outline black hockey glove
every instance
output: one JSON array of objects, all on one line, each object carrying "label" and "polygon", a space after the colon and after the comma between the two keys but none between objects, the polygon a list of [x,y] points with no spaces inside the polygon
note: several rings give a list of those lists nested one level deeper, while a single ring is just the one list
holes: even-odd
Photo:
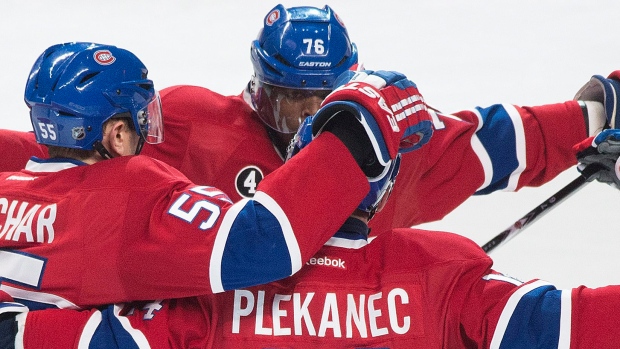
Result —
[{"label": "black hockey glove", "polygon": [[618,160],[620,156],[620,130],[616,129],[608,129],[601,132],[594,137],[589,138],[577,145],[577,158],[579,163],[578,168],[581,172],[587,165],[596,164],[600,165],[602,169],[589,179],[609,184],[620,189],[620,163]]}]

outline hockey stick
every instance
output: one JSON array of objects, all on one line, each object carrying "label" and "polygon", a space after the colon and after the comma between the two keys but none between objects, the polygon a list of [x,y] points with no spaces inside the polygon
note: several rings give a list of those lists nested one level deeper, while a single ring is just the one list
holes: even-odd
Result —
[{"label": "hockey stick", "polygon": [[575,179],[528,213],[508,228],[483,245],[482,248],[487,254],[496,248],[504,244],[521,232],[530,225],[545,215],[553,208],[576,192],[589,182],[593,176],[603,168],[600,164],[591,164],[584,169],[580,174],[580,176]]}]

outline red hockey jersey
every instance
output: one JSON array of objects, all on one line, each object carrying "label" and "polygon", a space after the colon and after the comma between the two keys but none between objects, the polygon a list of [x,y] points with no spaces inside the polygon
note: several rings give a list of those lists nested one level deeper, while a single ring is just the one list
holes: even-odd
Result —
[{"label": "red hockey jersey", "polygon": [[[371,226],[374,233],[394,227],[405,227],[441,219],[472,195],[488,193],[497,190],[515,191],[524,186],[538,186],[552,179],[564,170],[577,163],[571,147],[587,137],[583,115],[576,101],[563,103],[532,107],[522,107],[504,104],[458,112],[451,115],[433,112],[435,131],[429,143],[419,150],[403,155],[398,180],[391,198],[386,207],[373,218]],[[252,197],[260,180],[283,164],[283,160],[274,147],[264,126],[251,106],[247,90],[239,96],[223,96],[205,88],[183,85],[170,87],[161,91],[161,96],[165,128],[165,142],[157,145],[146,144],[142,153],[163,161],[178,169],[195,183],[214,186],[225,192],[233,201]],[[2,145],[5,137],[0,129],[0,149],[14,157],[0,159],[0,171],[22,169],[29,156],[43,153],[30,133],[21,138],[31,141]]]},{"label": "red hockey jersey", "polygon": [[33,156],[43,158],[49,157],[48,156],[47,148],[37,143],[33,132],[26,132],[4,129],[0,129],[0,151],[2,155],[0,157],[0,172],[10,172],[19,171],[23,169],[28,161]]},{"label": "red hockey jersey", "polygon": [[[374,217],[371,222],[372,232],[378,232],[394,227],[405,227],[441,219],[473,194],[482,194],[498,190],[514,191],[524,186],[538,186],[552,179],[559,173],[577,163],[571,146],[586,138],[585,119],[576,101],[535,107],[521,107],[503,104],[445,115],[433,112],[435,131],[429,143],[420,149],[403,155],[399,174],[394,191],[386,207]],[[196,183],[212,183],[235,200],[253,195],[257,183],[266,175],[283,164],[258,116],[252,108],[247,91],[238,96],[223,96],[202,87],[188,86],[174,86],[161,91],[166,137],[165,142],[156,146],[145,145],[143,153],[164,161],[177,168]]]},{"label": "red hockey jersey", "polygon": [[0,173],[0,289],[31,309],[46,307],[72,308],[123,301],[192,296],[264,283],[286,277],[299,270],[346,219],[369,190],[367,179],[343,144],[331,134],[326,133],[311,144],[312,149],[293,159],[262,181],[253,200],[243,200],[234,204],[219,190],[212,187],[195,185],[174,168],[146,156],[118,157],[91,165],[59,159],[31,161],[22,172]]},{"label": "red hockey jersey", "polygon": [[366,226],[359,221],[350,220],[296,275],[270,284],[199,297],[111,306],[101,311],[82,312],[66,310],[36,311],[21,316],[20,343],[25,349],[45,347],[50,344],[68,348],[86,347],[133,348],[422,348],[616,348],[620,334],[620,287],[612,286],[596,289],[579,288],[559,291],[545,281],[535,280],[525,283],[492,270],[492,260],[470,240],[455,234],[408,229],[396,229],[366,240]]}]

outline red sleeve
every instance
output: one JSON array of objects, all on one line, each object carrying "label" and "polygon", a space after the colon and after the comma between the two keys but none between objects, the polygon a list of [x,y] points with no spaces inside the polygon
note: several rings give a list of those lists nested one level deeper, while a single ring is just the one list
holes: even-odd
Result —
[{"label": "red sleeve", "polygon": [[24,168],[30,157],[35,156],[41,158],[48,158],[47,148],[37,143],[33,132],[25,132],[0,129],[0,148],[2,151],[2,156],[0,156],[0,172],[14,172],[19,171]]},{"label": "red sleeve", "polygon": [[[531,107],[499,105],[484,109],[457,112],[453,115],[436,114],[435,125],[436,129],[429,143],[418,150],[403,155],[401,167],[392,196],[386,207],[374,217],[370,224],[377,232],[390,227],[405,227],[441,219],[475,193],[489,193],[496,190],[505,190],[511,180],[515,181],[511,190],[517,190],[525,186],[539,186],[549,181],[563,171],[576,164],[572,146],[586,138],[585,123],[581,109],[575,100],[563,103]],[[483,116],[485,124],[482,128]]]},{"label": "red sleeve", "polygon": [[610,286],[592,289],[581,286],[581,287],[573,289],[572,294],[573,301],[572,306],[571,349],[584,348],[609,348],[617,346],[618,342],[620,325],[620,286]]},{"label": "red sleeve", "polygon": [[64,348],[79,348],[80,335],[84,332],[85,327],[93,316],[100,316],[99,312],[95,309],[88,311],[81,311],[58,309],[31,311],[27,313],[25,322],[21,323],[19,330],[18,337],[23,338],[23,349]]},{"label": "red sleeve", "polygon": [[[222,287],[226,289],[242,287],[236,281],[246,286],[272,281],[286,277],[295,272],[330,238],[351,214],[368,191],[368,181],[344,145],[333,134],[325,133],[312,142],[305,150],[261,181],[254,200],[221,207],[222,211],[214,226],[201,234],[199,226],[209,218],[206,211],[191,221],[191,230],[170,214],[170,208],[186,191],[173,193],[171,197],[162,199],[154,211],[169,213],[152,217],[156,231],[149,236],[130,237],[124,238],[127,252],[123,265],[122,276],[128,284],[139,285],[140,299],[183,297],[221,291],[218,278],[222,277]],[[259,208],[256,203],[268,209],[279,220],[265,232],[262,231]],[[272,234],[279,233],[281,228],[284,238],[296,246],[292,249],[277,245],[278,239]],[[190,212],[192,207],[200,207],[200,202],[191,199],[181,209]],[[291,263],[280,271],[281,262]],[[241,211],[246,205],[254,205],[249,210]],[[229,280],[233,283],[228,287],[225,280]],[[267,255],[265,251],[273,251],[273,255]]]}]

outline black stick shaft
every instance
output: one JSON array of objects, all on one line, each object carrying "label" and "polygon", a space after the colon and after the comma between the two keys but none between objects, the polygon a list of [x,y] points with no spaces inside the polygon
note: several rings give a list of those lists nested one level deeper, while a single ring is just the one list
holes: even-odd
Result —
[{"label": "black stick shaft", "polygon": [[507,242],[546,214],[559,204],[576,192],[589,182],[590,178],[602,169],[600,165],[593,164],[586,167],[577,178],[529,212],[511,226],[493,238],[482,246],[483,250],[488,253]]}]

